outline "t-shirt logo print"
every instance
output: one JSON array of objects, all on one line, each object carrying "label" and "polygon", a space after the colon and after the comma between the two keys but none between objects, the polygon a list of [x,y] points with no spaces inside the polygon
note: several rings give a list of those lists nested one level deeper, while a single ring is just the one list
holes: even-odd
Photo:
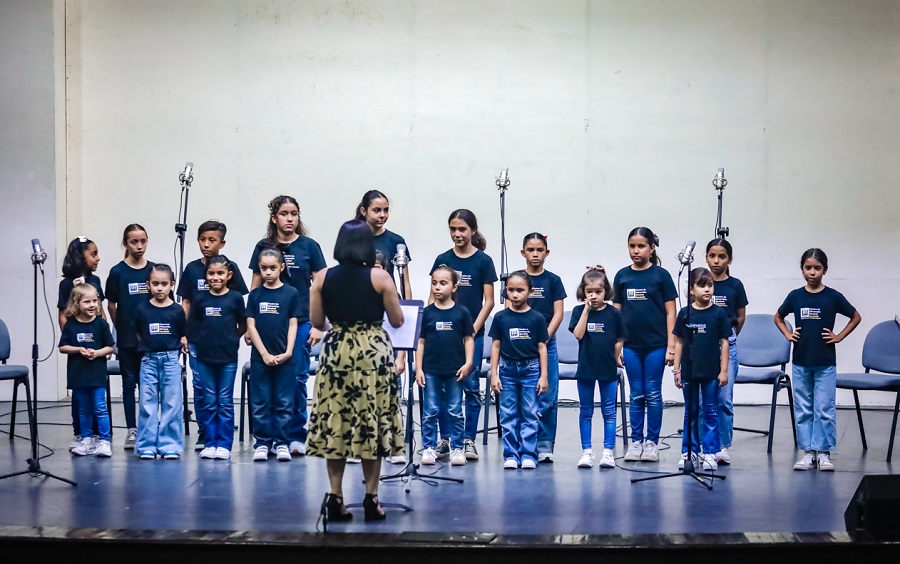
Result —
[{"label": "t-shirt logo print", "polygon": [[530,330],[526,328],[509,328],[509,336],[510,340],[526,340],[531,338],[530,334]]},{"label": "t-shirt logo print", "polygon": [[279,310],[280,304],[276,302],[260,302],[259,307],[259,314],[279,314]]},{"label": "t-shirt logo print", "polygon": [[712,303],[715,305],[723,307],[727,307],[728,303],[727,297],[725,296],[719,296],[713,295],[712,298]]},{"label": "t-shirt logo print", "polygon": [[627,289],[626,294],[627,300],[646,300],[647,298],[646,294],[647,290],[642,288],[640,289]]},{"label": "t-shirt logo print", "polygon": [[77,342],[82,343],[94,343],[93,333],[77,333],[76,338]]},{"label": "t-shirt logo print", "polygon": [[437,321],[435,324],[435,329],[438,331],[453,331],[453,325],[452,321]]},{"label": "t-shirt logo print", "polygon": [[205,317],[221,317],[222,309],[219,307],[205,307]]},{"label": "t-shirt logo print", "polygon": [[171,335],[171,325],[167,323],[150,323],[149,326],[149,333],[152,335]]},{"label": "t-shirt logo print", "polygon": [[139,283],[128,283],[128,291],[129,295],[148,294],[148,286],[144,281]]},{"label": "t-shirt logo print", "polygon": [[209,286],[206,280],[204,279],[198,279],[197,282],[197,290],[200,291],[207,291],[209,290]]},{"label": "t-shirt logo print", "polygon": [[800,318],[804,320],[821,320],[821,309],[819,308],[806,307],[800,309]]},{"label": "t-shirt logo print", "polygon": [[587,331],[590,332],[605,333],[605,328],[604,323],[587,323]]}]

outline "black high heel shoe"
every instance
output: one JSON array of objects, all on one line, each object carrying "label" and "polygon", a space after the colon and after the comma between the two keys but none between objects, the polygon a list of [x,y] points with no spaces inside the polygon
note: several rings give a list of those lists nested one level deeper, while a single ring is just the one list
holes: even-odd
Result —
[{"label": "black high heel shoe", "polygon": [[331,522],[340,522],[352,520],[353,515],[343,507],[343,498],[334,494],[329,493],[322,507],[327,514],[327,519]]},{"label": "black high heel shoe", "polygon": [[364,521],[368,522],[373,521],[381,521],[386,519],[386,514],[379,511],[380,507],[378,502],[378,498],[377,494],[366,494],[363,501],[364,515]]}]

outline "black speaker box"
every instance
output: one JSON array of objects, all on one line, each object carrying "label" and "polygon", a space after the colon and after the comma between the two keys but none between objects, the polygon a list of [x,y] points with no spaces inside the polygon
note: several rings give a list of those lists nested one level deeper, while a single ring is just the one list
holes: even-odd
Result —
[{"label": "black speaker box", "polygon": [[893,541],[900,541],[900,475],[866,475],[862,479],[844,514],[846,529],[856,540]]}]

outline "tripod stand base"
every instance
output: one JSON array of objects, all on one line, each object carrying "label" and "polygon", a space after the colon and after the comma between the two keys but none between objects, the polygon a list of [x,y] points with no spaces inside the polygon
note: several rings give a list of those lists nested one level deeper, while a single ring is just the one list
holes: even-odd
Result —
[{"label": "tripod stand base", "polygon": [[34,477],[41,476],[52,478],[69,484],[73,486],[78,486],[77,482],[55,475],[41,469],[39,460],[30,458],[27,459],[28,469],[21,471],[11,473],[0,476],[0,480],[26,474],[30,475]]},{"label": "tripod stand base", "polygon": [[[707,488],[707,490],[713,490],[714,479],[726,480],[726,476],[717,474],[695,472],[692,465],[686,464],[684,469],[680,472],[658,475],[642,478],[637,478],[631,479],[631,483],[683,476],[690,477],[696,480]],[[709,478],[709,483],[705,480]]]},{"label": "tripod stand base", "polygon": [[[409,478],[412,480],[431,480],[444,481],[458,483],[464,483],[464,479],[420,474],[418,470],[419,465],[414,464],[411,460],[403,470],[395,474],[382,476],[379,478],[382,482],[396,479]],[[393,504],[407,511],[412,511],[412,509],[402,504]],[[409,482],[407,484],[406,493],[410,492]],[[382,504],[382,506],[390,507],[392,504]]]}]

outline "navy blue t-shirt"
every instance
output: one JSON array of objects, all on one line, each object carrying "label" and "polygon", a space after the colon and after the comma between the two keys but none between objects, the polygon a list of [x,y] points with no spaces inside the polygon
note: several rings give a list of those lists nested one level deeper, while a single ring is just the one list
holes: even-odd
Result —
[{"label": "navy blue t-shirt", "polygon": [[117,343],[120,348],[128,347],[133,348],[138,347],[138,340],[135,325],[135,316],[138,304],[149,302],[150,296],[147,282],[153,263],[148,261],[147,265],[140,269],[132,268],[122,260],[110,270],[106,285],[106,297],[109,302],[116,304],[116,311],[115,326],[117,334]]},{"label": "navy blue t-shirt", "polygon": [[539,343],[548,341],[547,323],[543,316],[532,308],[522,314],[509,309],[504,309],[494,316],[489,335],[494,340],[499,339],[501,357],[508,360],[520,361],[531,360],[539,357]]},{"label": "navy blue t-shirt", "polygon": [[[109,325],[106,321],[97,315],[91,322],[86,323],[79,321],[74,316],[68,319],[61,333],[59,346],[71,346],[97,350],[115,345]],[[71,389],[77,387],[105,387],[107,380],[107,364],[105,356],[96,357],[91,361],[80,354],[67,354],[67,388]]]},{"label": "navy blue t-shirt", "polygon": [[677,291],[671,277],[667,271],[656,265],[652,265],[645,270],[635,270],[629,266],[621,269],[615,276],[613,288],[613,302],[621,305],[621,311],[627,335],[625,346],[631,349],[655,349],[667,346],[666,302],[677,299]]},{"label": "navy blue t-shirt", "polygon": [[453,376],[465,363],[465,353],[464,338],[474,336],[473,322],[469,311],[463,306],[455,304],[450,309],[439,309],[434,303],[424,308],[420,338],[424,340],[423,372],[430,375],[441,376]]},{"label": "navy blue t-shirt", "polygon": [[[293,286],[285,284],[276,289],[271,289],[261,286],[251,291],[247,301],[246,316],[255,320],[256,329],[265,348],[269,354],[276,355],[285,353],[287,348],[290,319],[299,317],[301,296]],[[251,360],[262,361],[262,356],[254,345],[251,349]]]},{"label": "navy blue t-shirt", "polygon": [[690,311],[690,325],[687,324],[687,307],[683,308],[677,315],[673,333],[678,338],[685,339],[690,326],[695,329],[692,338],[691,347],[683,346],[681,362],[682,377],[684,381],[708,381],[717,378],[721,370],[721,339],[728,339],[733,332],[727,314],[723,308],[711,306],[701,310],[692,307]]},{"label": "navy blue t-shirt", "polygon": [[[585,333],[579,343],[578,364],[575,379],[607,381],[616,380],[618,366],[615,352],[617,341],[625,339],[625,332],[621,314],[616,308],[608,305],[600,310],[589,310]],[[586,304],[580,304],[573,309],[568,330],[573,332],[582,316]]]},{"label": "navy blue t-shirt", "polygon": [[[184,299],[188,300],[193,304],[198,295],[209,293],[209,287],[205,277],[205,265],[200,258],[189,263],[185,268],[178,286],[176,293]],[[249,291],[237,265],[233,261],[229,261],[233,272],[230,290],[245,296]],[[187,335],[189,340],[196,340],[197,320],[192,316],[188,316]]]},{"label": "navy blue t-shirt", "polygon": [[[290,244],[280,244],[276,245],[285,255],[285,268],[281,276],[281,281],[294,287],[299,292],[299,312],[296,316],[299,324],[309,322],[309,294],[313,272],[314,273],[326,268],[324,256],[318,243],[310,238],[301,236]],[[259,273],[259,253],[264,247],[269,246],[266,240],[261,240],[256,246],[253,252],[249,267],[255,274]]]},{"label": "navy blue t-shirt", "polygon": [[554,310],[554,302],[558,300],[564,300],[567,295],[560,277],[549,271],[545,270],[542,274],[531,277],[532,281],[533,289],[529,297],[529,305],[544,316],[548,326],[553,318]]},{"label": "navy blue t-shirt", "polygon": [[[474,323],[481,311],[484,303],[484,285],[493,283],[498,280],[492,259],[485,253],[479,249],[472,255],[466,258],[460,258],[451,249],[437,256],[430,271],[429,276],[441,265],[446,265],[457,271],[459,278],[458,288],[456,294],[456,302],[465,307],[469,311]],[[483,325],[475,337],[484,335]]]},{"label": "navy blue t-shirt", "polygon": [[[395,267],[392,261],[397,252],[397,245],[402,244],[406,245],[405,239],[401,236],[389,230],[385,229],[383,233],[374,237],[375,246],[376,250],[381,251],[387,260],[386,270],[393,279],[394,275]],[[409,249],[407,247],[406,254],[410,261],[412,260]]]},{"label": "navy blue t-shirt", "polygon": [[831,366],[836,365],[836,349],[834,344],[827,344],[822,337],[822,331],[826,329],[833,330],[837,313],[839,313],[849,318],[857,311],[841,293],[829,287],[825,287],[820,292],[812,293],[801,287],[790,292],[782,305],[778,308],[778,312],[783,318],[790,314],[794,314],[794,325],[801,329],[799,341],[794,344],[792,360],[793,364],[805,367]]},{"label": "navy blue t-shirt", "polygon": [[190,332],[188,338],[190,343],[196,347],[197,359],[201,362],[209,364],[228,364],[237,362],[239,346],[242,333],[238,333],[238,327],[246,318],[243,298],[236,290],[230,290],[222,295],[214,295],[207,291],[198,292],[191,305],[188,327],[193,325],[195,329],[193,341]]},{"label": "navy blue t-shirt", "polygon": [[161,352],[179,350],[181,346],[181,338],[186,335],[186,320],[184,312],[180,305],[174,303],[165,307],[157,307],[148,300],[138,305],[135,314],[135,323],[138,339],[138,349],[142,352]]},{"label": "navy blue t-shirt", "polygon": [[[59,288],[57,308],[63,310],[67,307],[69,298],[74,287],[74,278],[64,277],[59,284]],[[105,298],[100,278],[92,273],[90,276],[85,279],[85,282],[93,286],[97,290],[99,302],[102,303]]]},{"label": "navy blue t-shirt", "polygon": [[738,322],[737,314],[738,310],[747,306],[749,302],[743,284],[739,279],[729,276],[726,280],[714,282],[714,293],[712,297],[712,301],[715,305],[723,307],[728,315],[730,324],[733,328],[737,328]]}]

